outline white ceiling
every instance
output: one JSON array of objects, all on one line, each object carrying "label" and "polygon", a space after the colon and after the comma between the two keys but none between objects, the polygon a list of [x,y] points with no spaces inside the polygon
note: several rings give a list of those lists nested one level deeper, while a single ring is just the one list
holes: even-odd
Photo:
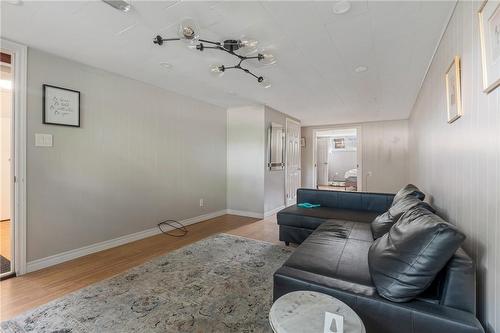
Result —
[{"label": "white ceiling", "polygon": [[[454,3],[430,1],[352,2],[352,9],[344,15],[335,15],[332,9],[334,2],[274,2],[262,1],[244,2],[132,1],[133,9],[127,13],[120,12],[100,1],[84,2],[76,1],[34,2],[24,1],[19,6],[1,1],[1,35],[29,46],[114,72],[224,107],[263,103],[300,119],[304,125],[333,124],[407,118],[417,95],[422,80]],[[268,67],[255,67],[255,72],[269,77],[273,84],[268,90],[260,87],[255,80],[241,72],[228,72],[221,78],[212,77],[208,69],[211,64],[233,64],[233,58],[216,50],[199,51],[188,49],[183,42],[175,42],[162,47],[154,46],[151,39],[158,34],[175,37],[177,24],[185,17],[191,17],[197,20],[201,28],[201,37],[207,39],[226,39],[247,35],[260,41],[260,46],[273,51],[279,60],[276,64]],[[361,65],[368,66],[368,72],[356,73],[353,69]],[[160,61],[174,65],[170,70],[159,66]]]}]

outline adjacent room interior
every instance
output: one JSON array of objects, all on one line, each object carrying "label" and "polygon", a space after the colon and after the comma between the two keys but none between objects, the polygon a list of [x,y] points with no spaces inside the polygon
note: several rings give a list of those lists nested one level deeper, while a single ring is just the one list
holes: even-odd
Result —
[{"label": "adjacent room interior", "polygon": [[316,188],[322,190],[353,191],[355,192],[362,189],[362,179],[358,177],[358,169],[361,169],[358,160],[358,128],[346,128],[344,129],[337,129],[316,131],[316,136],[315,140],[316,146],[315,152],[316,182]]},{"label": "adjacent room interior", "polygon": [[65,1],[1,0],[0,5],[1,178],[0,227],[0,330],[5,333],[44,332],[259,332],[290,333],[500,333],[500,0],[464,1],[165,1],[119,0]]},{"label": "adjacent room interior", "polygon": [[1,111],[1,147],[0,182],[1,192],[0,215],[0,230],[1,234],[0,255],[0,277],[8,276],[13,272],[14,268],[12,264],[12,251],[13,245],[11,219],[11,186],[12,142],[11,138],[12,128],[12,69],[12,57],[9,53],[0,52],[0,77]]}]

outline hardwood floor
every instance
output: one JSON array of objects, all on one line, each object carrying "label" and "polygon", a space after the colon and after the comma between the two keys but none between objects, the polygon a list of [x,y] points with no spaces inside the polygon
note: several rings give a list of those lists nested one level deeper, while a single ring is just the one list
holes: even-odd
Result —
[{"label": "hardwood floor", "polygon": [[29,309],[46,303],[74,291],[127,270],[152,258],[218,233],[227,233],[279,244],[278,237],[278,229],[275,216],[262,220],[232,215],[218,217],[186,227],[189,231],[186,236],[178,238],[161,234],[83,257],[41,270],[18,277],[5,280],[0,282],[0,321],[6,320]]}]

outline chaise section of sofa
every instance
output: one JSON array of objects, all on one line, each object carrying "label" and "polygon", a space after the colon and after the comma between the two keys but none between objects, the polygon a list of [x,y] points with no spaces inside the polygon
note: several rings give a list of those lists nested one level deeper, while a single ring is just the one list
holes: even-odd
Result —
[{"label": "chaise section of sofa", "polygon": [[317,208],[301,208],[295,205],[286,208],[280,211],[277,215],[277,219],[279,227],[279,234],[280,240],[286,243],[302,243],[313,231],[327,220],[334,221],[339,225],[348,224],[351,222],[360,222],[369,223],[378,215],[388,210],[395,195],[393,194],[354,192],[329,191],[309,189],[297,189],[297,203],[307,203],[305,202],[322,205]]},{"label": "chaise section of sofa", "polygon": [[352,307],[363,321],[368,333],[440,333],[444,332],[465,333],[485,333],[475,314],[475,270],[473,262],[463,250],[459,249],[428,290],[416,299],[409,302],[397,303],[380,297],[371,279],[368,263],[368,252],[372,243],[371,232],[366,223],[352,222],[340,228],[335,221],[327,221],[319,227],[299,246],[285,263],[274,273],[274,300],[292,291],[307,290],[321,292],[335,297]]}]

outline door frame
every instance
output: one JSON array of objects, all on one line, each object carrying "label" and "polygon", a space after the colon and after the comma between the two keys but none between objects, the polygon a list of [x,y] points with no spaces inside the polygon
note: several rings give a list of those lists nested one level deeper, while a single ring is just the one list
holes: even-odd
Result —
[{"label": "door frame", "polygon": [[362,155],[363,157],[362,148],[362,125],[337,125],[318,128],[314,128],[312,131],[313,140],[312,157],[312,164],[311,164],[313,172],[312,173],[313,180],[312,183],[314,189],[317,189],[317,137],[318,139],[317,133],[332,130],[356,129],[357,137],[357,155],[358,171],[357,184],[358,192],[363,191],[363,162]]},{"label": "door frame", "polygon": [[300,122],[297,121],[293,119],[287,117],[285,120],[285,170],[284,177],[285,185],[284,198],[285,206],[288,206],[287,200],[288,186],[287,177],[288,179],[288,148],[287,150],[288,144],[287,138],[288,132],[288,123],[292,123],[298,126],[299,128],[299,147],[298,151],[299,157],[299,161],[300,165],[298,169],[300,177],[299,187],[301,186],[302,180],[301,182],[302,177],[301,172],[302,172],[301,163],[301,153],[300,140],[301,136],[300,134],[301,126]]},{"label": "door frame", "polygon": [[[318,146],[320,142],[319,137],[316,137],[316,142],[315,140],[316,145],[314,150],[316,162],[314,164],[316,169],[315,176],[315,184],[314,188],[317,188],[318,184],[317,185],[318,179],[318,160],[319,156],[318,151]],[[328,165],[326,170],[327,176],[327,184],[328,182],[329,174]],[[330,148],[328,143],[326,149]],[[329,157],[329,152],[327,152],[327,156]]]},{"label": "door frame", "polygon": [[13,103],[12,148],[13,169],[11,183],[11,225],[13,238],[11,238],[14,243],[12,256],[14,267],[14,274],[19,275],[26,274],[26,152],[27,142],[26,117],[27,75],[27,46],[6,39],[0,38],[0,49],[10,53],[13,59],[12,63],[14,70],[13,99]]}]

